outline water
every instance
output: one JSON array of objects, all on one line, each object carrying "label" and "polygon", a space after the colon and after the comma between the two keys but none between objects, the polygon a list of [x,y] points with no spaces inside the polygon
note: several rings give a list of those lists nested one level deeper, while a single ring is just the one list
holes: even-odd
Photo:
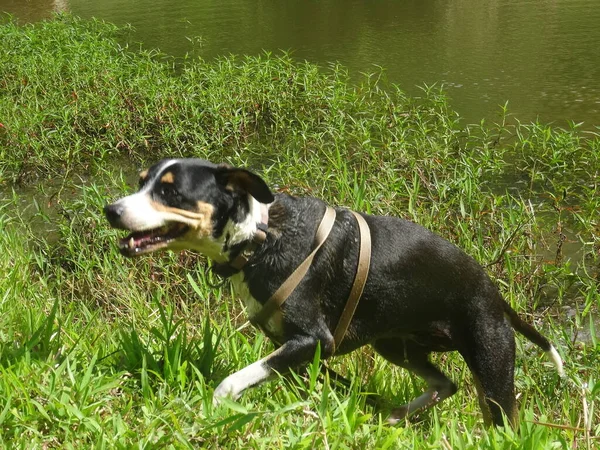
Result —
[{"label": "water", "polygon": [[230,0],[95,0],[0,0],[0,11],[8,11],[22,21],[36,21],[50,16],[53,11],[68,11],[85,18],[96,17],[118,24],[132,24],[136,30],[132,38],[148,48],[158,48],[169,55],[180,56],[190,52],[208,59],[227,54],[257,54],[263,51],[290,50],[295,57],[324,65],[336,60],[346,66],[356,80],[362,72],[372,72],[383,66],[388,79],[410,94],[419,94],[418,84],[444,83],[453,106],[468,122],[497,119],[502,104],[509,101],[509,110],[521,121],[539,120],[565,126],[570,122],[584,122],[584,128],[591,129],[600,124],[600,1],[596,0],[404,0],[319,0],[256,1]]}]

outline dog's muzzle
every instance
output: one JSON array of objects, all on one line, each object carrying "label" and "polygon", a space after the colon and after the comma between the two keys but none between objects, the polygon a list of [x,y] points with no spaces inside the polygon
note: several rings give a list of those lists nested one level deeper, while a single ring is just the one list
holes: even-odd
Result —
[{"label": "dog's muzzle", "polygon": [[122,224],[121,219],[123,212],[123,206],[118,203],[115,203],[104,206],[104,212],[105,216],[110,224],[113,228],[122,229],[128,229]]},{"label": "dog's muzzle", "polygon": [[138,227],[131,227],[124,218],[125,214],[125,207],[118,202],[104,207],[104,212],[108,221],[113,228],[131,231],[129,235],[123,238],[119,239],[118,243],[121,254],[128,257],[137,256],[167,247],[170,243],[184,235],[189,229],[188,225],[177,222],[171,222],[157,227],[136,229]]}]

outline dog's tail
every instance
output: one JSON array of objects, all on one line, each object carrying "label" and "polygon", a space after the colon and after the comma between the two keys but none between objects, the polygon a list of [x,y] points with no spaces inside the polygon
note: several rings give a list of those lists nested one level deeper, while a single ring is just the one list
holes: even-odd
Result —
[{"label": "dog's tail", "polygon": [[513,328],[533,343],[541,348],[546,353],[548,357],[555,366],[557,371],[562,378],[564,375],[563,361],[553,345],[549,342],[547,338],[537,331],[533,326],[521,319],[508,303],[504,302],[504,312],[508,317]]}]

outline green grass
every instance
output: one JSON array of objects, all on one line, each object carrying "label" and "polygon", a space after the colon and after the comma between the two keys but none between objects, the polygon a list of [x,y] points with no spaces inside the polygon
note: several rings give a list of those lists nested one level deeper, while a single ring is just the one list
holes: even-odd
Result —
[{"label": "green grass", "polygon": [[[497,124],[464,125],[450,108],[441,88],[424,86],[421,98],[411,98],[373,73],[354,86],[341,66],[320,69],[285,55],[173,61],[155,52],[134,52],[118,44],[124,32],[110,25],[64,17],[22,28],[7,20],[0,29],[0,163],[0,317],[0,446],[19,448],[491,448],[595,448],[600,433],[597,337],[600,269],[599,195],[600,141],[597,135],[539,124],[521,124],[500,107]],[[567,378],[561,381],[538,350],[519,337],[516,382],[520,405],[518,430],[487,430],[483,425],[471,377],[460,357],[447,353],[434,359],[460,386],[459,393],[439,406],[396,428],[385,424],[386,412],[366,403],[366,392],[379,392],[390,405],[404,402],[422,392],[424,382],[390,365],[366,348],[330,363],[353,381],[348,390],[320,377],[318,357],[303,376],[295,374],[248,391],[239,401],[212,407],[212,391],[224,377],[272,351],[272,345],[248,324],[242,305],[227,285],[219,289],[203,258],[192,254],[161,254],[128,261],[119,255],[115,243],[118,233],[108,228],[100,210],[105,203],[131,190],[138,169],[161,157],[195,156],[252,167],[281,191],[322,197],[333,204],[411,219],[445,236],[485,265],[509,303],[555,342],[566,363]]]}]

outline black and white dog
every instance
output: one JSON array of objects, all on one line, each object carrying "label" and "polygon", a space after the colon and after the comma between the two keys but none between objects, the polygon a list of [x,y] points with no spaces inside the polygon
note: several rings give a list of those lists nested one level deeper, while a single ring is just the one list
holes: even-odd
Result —
[{"label": "black and white dog", "polygon": [[[227,377],[214,391],[215,400],[227,396],[237,398],[245,389],[311,361],[319,342],[323,358],[350,352],[368,343],[387,360],[417,374],[427,382],[428,390],[412,401],[392,411],[390,422],[394,423],[416,411],[430,406],[454,394],[457,386],[429,361],[430,352],[459,351],[474,376],[481,407],[487,422],[503,425],[503,413],[513,422],[517,416],[514,383],[515,342],[513,328],[546,352],[562,375],[561,357],[547,339],[520,318],[501,297],[498,290],[479,264],[454,245],[413,222],[393,217],[363,215],[371,231],[372,249],[370,268],[362,296],[341,346],[335,349],[332,334],[349,294],[358,262],[358,224],[349,210],[337,208],[337,216],[331,233],[317,254],[306,276],[279,310],[275,311],[260,328],[279,346],[272,354]],[[320,200],[273,193],[261,178],[248,170],[215,164],[199,159],[172,159],[159,162],[140,174],[139,191],[105,207],[106,217],[112,226],[132,233],[120,241],[121,254],[135,256],[162,249],[198,251],[224,267],[249,246],[268,210],[268,227],[265,241],[254,248],[242,269],[230,275],[235,288],[246,304],[248,315],[254,315],[311,251],[316,230],[327,206]]]}]

